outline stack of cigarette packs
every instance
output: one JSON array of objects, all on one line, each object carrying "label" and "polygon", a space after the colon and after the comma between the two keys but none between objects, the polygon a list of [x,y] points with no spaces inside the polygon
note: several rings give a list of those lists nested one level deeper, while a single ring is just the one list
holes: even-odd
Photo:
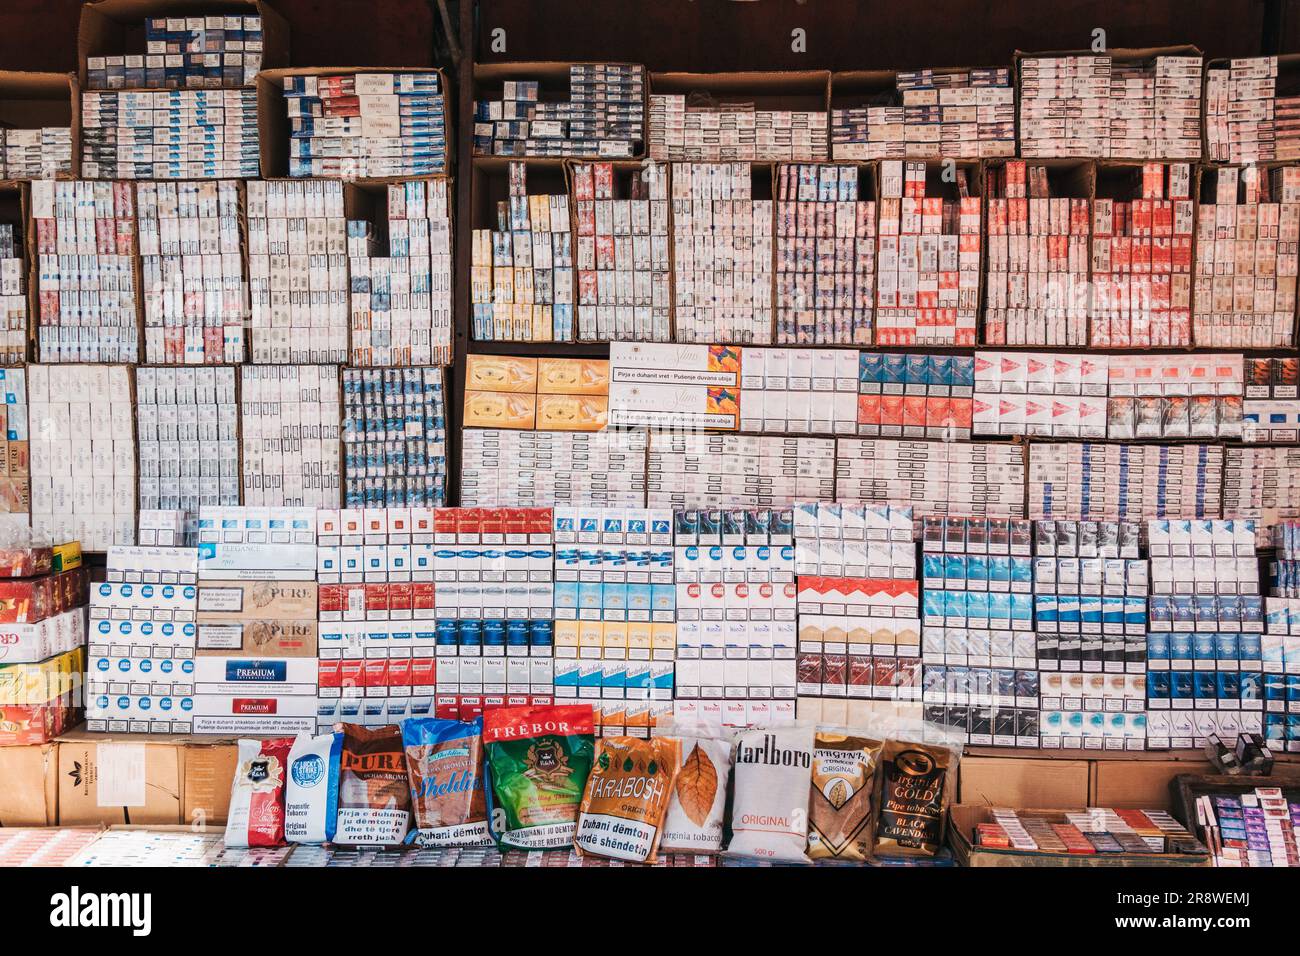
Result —
[{"label": "stack of cigarette packs", "polygon": [[769,110],[756,109],[753,103],[730,103],[715,107],[687,107],[687,96],[680,94],[655,94],[650,96],[650,157],[657,160],[699,162],[792,162],[818,162],[828,159],[827,134],[827,116],[825,111]]},{"label": "stack of cigarette packs", "polygon": [[1093,204],[1092,257],[1093,296],[1091,305],[1089,345],[1104,348],[1146,348],[1154,346],[1191,346],[1192,247],[1194,228],[1194,204],[1191,192],[1191,167],[1187,164],[1147,163],[1129,172],[1140,175],[1139,196],[1131,200],[1095,199]]},{"label": "stack of cigarette packs", "polygon": [[70,127],[44,127],[36,129],[10,129],[0,130],[0,179],[51,179],[61,175],[71,173],[72,159],[72,137]]},{"label": "stack of cigarette packs", "polygon": [[981,351],[975,353],[973,365],[973,433],[980,435],[1034,435],[1058,437],[1106,437],[1106,398],[1109,393],[1109,365],[1114,359],[1108,356],[1077,353],[1050,353]]},{"label": "stack of cigarette packs", "polygon": [[689,430],[736,430],[740,424],[740,388],[743,350],[723,345],[682,345],[616,342],[610,345],[609,388],[609,420],[611,425],[631,427],[643,426]]},{"label": "stack of cigarette packs", "polygon": [[935,354],[861,352],[859,356],[856,434],[863,436],[952,439],[962,439],[971,437],[977,362],[975,357]]},{"label": "stack of cigarette packs", "polygon": [[[1290,347],[1294,341],[1298,256],[1300,244],[1300,168],[1243,168],[1206,169],[1197,221],[1193,330],[1197,346],[1248,348]],[[1213,183],[1213,203],[1204,201],[1209,181]]]},{"label": "stack of cigarette packs", "polygon": [[1223,513],[1225,517],[1254,519],[1261,532],[1260,547],[1268,547],[1267,529],[1280,521],[1300,517],[1300,447],[1253,446],[1249,447],[1229,447],[1224,450]]},{"label": "stack of cigarette packs", "polygon": [[402,73],[359,73],[335,75],[293,74],[284,77],[284,93],[290,125],[289,174],[294,177],[391,177],[445,174],[448,170],[448,133],[444,95],[438,71]]},{"label": "stack of cigarette packs", "polygon": [[477,229],[473,232],[472,267],[472,336],[479,340],[544,341],[572,341],[574,337],[574,275],[568,195],[527,195],[525,163],[510,163],[508,201],[497,203],[495,230]]},{"label": "stack of cigarette packs", "polygon": [[262,64],[263,40],[263,23],[260,15],[218,15],[193,17],[149,17],[144,22],[146,53],[87,57],[87,88],[92,90],[134,88],[219,88],[251,85]]},{"label": "stack of cigarette packs", "polygon": [[[1230,792],[1204,795],[1196,798],[1198,820],[1212,849],[1214,865],[1220,867],[1300,867],[1300,796],[1294,788],[1257,787],[1243,791],[1233,788]],[[1282,718],[1287,715],[1269,715]]]},{"label": "stack of cigarette packs", "polygon": [[0,537],[12,531],[23,534],[30,525],[30,501],[31,487],[27,373],[25,368],[0,368],[0,446],[3,450],[0,460]]},{"label": "stack of cigarette packs", "polygon": [[1156,445],[1051,442],[1032,442],[1029,447],[1028,504],[1030,518],[1068,520],[1136,520],[1156,518],[1219,517],[1225,481],[1223,447],[1200,444]]},{"label": "stack of cigarette packs", "polygon": [[344,214],[342,183],[335,181],[253,181],[247,185],[248,267],[251,304],[252,362],[259,363],[321,362],[345,363],[348,356],[348,288],[347,221]]},{"label": "stack of cigarette packs", "polygon": [[674,318],[676,341],[769,344],[772,340],[773,202],[753,198],[752,168],[746,163],[674,165],[671,180],[672,197]]},{"label": "stack of cigarette packs", "polygon": [[344,503],[347,508],[379,508],[436,507],[446,505],[447,451],[444,371],[439,367],[375,369],[343,369],[343,433],[345,468]]},{"label": "stack of cigarette packs", "polygon": [[955,169],[955,199],[928,193],[938,191],[927,185],[927,163],[887,160],[880,165],[881,197],[878,229],[876,343],[883,345],[974,345],[979,304],[981,259],[980,242],[981,215],[979,198],[968,193],[967,169]]},{"label": "stack of cigarette packs", "polygon": [[869,344],[872,340],[872,316],[875,294],[876,205],[873,199],[860,197],[860,169],[851,165],[783,165],[778,168],[777,201],[777,342],[792,344]]},{"label": "stack of cigarette packs", "polygon": [[87,730],[94,732],[129,733],[191,733],[195,714],[195,658],[198,608],[197,551],[193,548],[115,546],[109,550],[104,582],[92,585],[87,655],[86,696]]},{"label": "stack of cigarette packs", "polygon": [[240,367],[240,391],[242,438],[243,503],[250,506],[306,509],[338,506],[340,501],[341,467],[339,369],[334,366],[294,365],[267,366],[247,365]]},{"label": "stack of cigarette packs", "polygon": [[1278,128],[1277,110],[1279,102],[1291,102],[1293,97],[1282,101],[1275,99],[1279,65],[1277,57],[1230,59],[1226,69],[1220,66],[1208,71],[1205,93],[1205,134],[1209,161],[1246,164],[1296,158],[1297,137],[1293,121],[1284,147]]},{"label": "stack of cigarette packs", "polygon": [[319,687],[316,511],[312,508],[205,507],[199,515],[197,635],[193,674],[194,687],[193,734],[290,734],[315,731]]},{"label": "stack of cigarette packs", "polygon": [[1021,446],[1008,444],[857,438],[836,440],[835,465],[837,474],[834,499],[843,502],[882,502],[911,506],[917,514],[968,515],[995,517],[1024,517],[1025,464]]},{"label": "stack of cigarette packs", "polygon": [[1203,60],[1201,56],[1160,55],[1151,62],[1112,62],[1109,95],[1109,139],[1106,156],[1118,159],[1174,159],[1199,160],[1201,155],[1201,135],[1200,126]]},{"label": "stack of cigarette packs", "polygon": [[811,348],[744,348],[741,372],[740,431],[806,434],[858,434],[855,425],[859,419],[859,376],[861,353],[853,349]]},{"label": "stack of cigarette packs", "polygon": [[451,361],[452,294],[451,241],[448,181],[390,183],[387,188],[387,225],[388,257],[378,256],[369,221],[356,220],[348,222],[352,365],[365,366],[445,365]]},{"label": "stack of cigarette packs", "polygon": [[631,172],[627,198],[615,198],[615,168],[611,163],[575,164],[572,175],[576,220],[576,244],[578,339],[582,341],[670,341],[671,301],[669,235],[668,167],[651,164],[642,170]]},{"label": "stack of cigarette packs", "polygon": [[193,179],[256,178],[259,172],[259,156],[256,94],[252,89],[86,92],[82,98],[82,175],[94,179]]},{"label": "stack of cigarette packs", "polygon": [[786,507],[796,501],[835,499],[835,440],[827,438],[733,435],[656,431],[651,437],[646,481],[650,508]]},{"label": "stack of cigarette packs", "polygon": [[1243,404],[1242,440],[1254,443],[1296,443],[1300,438],[1300,359],[1292,357],[1254,358],[1245,358],[1245,400]]},{"label": "stack of cigarette packs", "polygon": [[199,507],[239,505],[240,501],[239,442],[235,368],[230,367],[204,368],[141,367],[136,370],[136,413],[139,453],[139,506],[141,511],[184,511],[182,534],[191,535],[196,531]]},{"label": "stack of cigarette packs", "polygon": [[79,541],[86,551],[106,551],[113,544],[134,544],[136,520],[136,446],[134,430],[131,369],[126,366],[96,365],[29,365],[27,371],[30,442],[32,530],[60,541]]},{"label": "stack of cigarette packs", "polygon": [[1105,157],[1109,155],[1109,99],[1111,91],[1112,63],[1110,56],[1083,55],[1056,57],[1025,57],[1019,63],[1020,102],[1019,109],[1020,154],[1025,157]]},{"label": "stack of cigarette packs", "polygon": [[1007,67],[950,72],[927,70],[897,73],[895,85],[899,95],[891,105],[832,109],[832,155],[835,160],[859,160],[951,157],[963,159],[977,159],[1015,155],[1015,122],[1014,91]]},{"label": "stack of cigarette packs", "polygon": [[984,342],[996,345],[1085,345],[1087,338],[1087,310],[1089,283],[1089,228],[1091,200],[1053,195],[1047,167],[1009,160],[1005,165],[990,167],[986,174],[987,258]]},{"label": "stack of cigarette packs", "polygon": [[246,312],[238,187],[233,181],[141,184],[137,187],[138,231],[145,313],[145,359],[150,362],[172,364],[240,363],[245,357],[243,323]]},{"label": "stack of cigarette packs", "polygon": [[501,100],[477,100],[474,121],[474,153],[481,156],[631,158],[640,154],[644,138],[645,104],[645,71],[642,65],[599,63],[570,65],[568,100],[542,100],[539,80],[505,80]]},{"label": "stack of cigarette packs", "polygon": [[44,180],[31,184],[31,215],[38,256],[39,328],[38,337],[39,359],[47,363],[80,362],[138,362],[137,299],[135,268],[135,196],[130,183]]},{"label": "stack of cigarette packs", "polygon": [[1107,405],[1107,437],[1114,439],[1241,439],[1243,432],[1243,358],[1240,354],[1154,355],[1110,356],[1109,361],[1109,397]]},{"label": "stack of cigarette packs", "polygon": [[460,502],[463,507],[488,507],[511,506],[538,507],[589,505],[595,507],[645,507],[647,433],[641,429],[588,432],[534,431],[494,429],[467,429],[462,433]]},{"label": "stack of cigarette packs", "polygon": [[788,508],[747,510],[733,507],[722,510],[686,510],[675,513],[675,570],[677,589],[677,682],[673,716],[680,720],[711,720],[724,726],[776,726],[794,719],[796,713],[798,624],[792,512]]},{"label": "stack of cigarette packs", "polygon": [[605,427],[609,416],[609,363],[603,360],[470,355],[466,365],[463,427],[511,428],[568,431],[599,431]]},{"label": "stack of cigarette packs", "polygon": [[27,359],[27,295],[26,260],[20,234],[11,223],[0,223],[0,364],[21,364]]}]

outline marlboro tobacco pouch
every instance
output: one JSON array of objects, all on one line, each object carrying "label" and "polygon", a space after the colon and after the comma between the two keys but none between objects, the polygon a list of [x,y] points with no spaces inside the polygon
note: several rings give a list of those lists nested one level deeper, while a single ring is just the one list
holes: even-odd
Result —
[{"label": "marlboro tobacco pouch", "polygon": [[945,820],[960,750],[941,745],[916,743],[905,740],[887,740],[882,751],[879,779],[879,814],[873,852],[880,855],[934,856],[942,845]]},{"label": "marlboro tobacco pouch", "polygon": [[738,736],[735,760],[735,791],[732,814],[733,834],[728,853],[785,862],[808,862],[805,853],[810,778],[814,732],[811,725],[745,731]]},{"label": "marlboro tobacco pouch", "polygon": [[402,843],[410,826],[410,792],[400,729],[393,725],[371,728],[342,723],[344,738],[340,769],[340,793],[335,843],[350,845],[396,845]]},{"label": "marlboro tobacco pouch", "polygon": [[490,846],[483,776],[482,717],[466,723],[442,719],[410,718],[401,724],[416,828],[412,842],[424,846]]},{"label": "marlboro tobacco pouch", "polygon": [[658,737],[647,740],[630,737],[601,738],[596,742],[595,761],[583,798],[575,843],[579,852],[635,862],[654,862],[680,757],[680,741],[669,737]]},{"label": "marlboro tobacco pouch", "polygon": [[294,741],[290,737],[264,740],[239,740],[238,745],[238,762],[233,779],[230,805],[224,843],[229,847],[270,847],[283,845],[285,841],[285,767]]},{"label": "marlboro tobacco pouch", "polygon": [[572,844],[584,786],[592,766],[594,745],[594,717],[590,705],[503,707],[489,709],[484,718],[483,737],[490,774],[489,807],[490,831],[500,846],[539,849],[567,847]]},{"label": "marlboro tobacco pouch", "polygon": [[812,859],[834,859],[863,863],[871,853],[875,774],[883,743],[866,737],[819,730],[815,739],[809,809],[808,856]]}]

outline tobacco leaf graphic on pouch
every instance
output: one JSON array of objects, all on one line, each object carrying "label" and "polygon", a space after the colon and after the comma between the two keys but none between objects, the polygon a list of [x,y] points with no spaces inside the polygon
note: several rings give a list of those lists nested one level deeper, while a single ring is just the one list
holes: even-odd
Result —
[{"label": "tobacco leaf graphic on pouch", "polygon": [[682,808],[688,818],[697,826],[705,826],[714,802],[718,785],[718,776],[715,766],[703,749],[697,743],[682,765],[677,777],[676,790]]},{"label": "tobacco leaf graphic on pouch", "polygon": [[837,810],[843,807],[850,795],[850,791],[844,780],[836,780],[831,787],[827,796],[830,803]]}]

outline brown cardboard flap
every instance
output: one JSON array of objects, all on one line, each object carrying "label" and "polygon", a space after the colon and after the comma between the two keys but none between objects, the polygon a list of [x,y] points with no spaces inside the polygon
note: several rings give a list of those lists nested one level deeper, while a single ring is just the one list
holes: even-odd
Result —
[{"label": "brown cardboard flap", "polygon": [[211,743],[189,742],[185,747],[182,822],[188,826],[211,825],[224,825],[228,814],[232,783],[237,762],[238,748],[235,742],[223,741]]},{"label": "brown cardboard flap", "polygon": [[1036,806],[1071,806],[1087,804],[1089,795],[1090,767],[1088,760],[1049,760],[967,756],[961,762],[959,769],[959,800],[964,804],[1017,807]]},{"label": "brown cardboard flap", "polygon": [[0,827],[42,827],[56,825],[58,791],[55,770],[57,766],[57,744],[0,748]]}]

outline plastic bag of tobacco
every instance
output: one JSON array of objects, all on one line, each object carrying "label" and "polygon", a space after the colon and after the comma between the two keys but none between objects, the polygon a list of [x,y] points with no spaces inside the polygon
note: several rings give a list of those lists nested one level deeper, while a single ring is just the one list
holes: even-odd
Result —
[{"label": "plastic bag of tobacco", "polygon": [[702,724],[672,722],[655,730],[657,735],[676,738],[680,744],[680,763],[672,791],[660,845],[661,851],[703,854],[720,853],[725,845],[724,825],[726,814],[727,792],[733,764],[734,744],[731,736]]},{"label": "plastic bag of tobacco", "polygon": [[891,727],[882,749],[876,787],[878,810],[872,853],[878,856],[935,856],[943,846],[948,808],[955,792],[957,768],[965,741],[962,733],[946,726],[920,721],[899,721]]},{"label": "plastic bag of tobacco", "polygon": [[811,776],[807,854],[810,859],[861,863],[870,859],[874,834],[876,775],[885,739],[871,731],[819,727],[815,735]]}]

